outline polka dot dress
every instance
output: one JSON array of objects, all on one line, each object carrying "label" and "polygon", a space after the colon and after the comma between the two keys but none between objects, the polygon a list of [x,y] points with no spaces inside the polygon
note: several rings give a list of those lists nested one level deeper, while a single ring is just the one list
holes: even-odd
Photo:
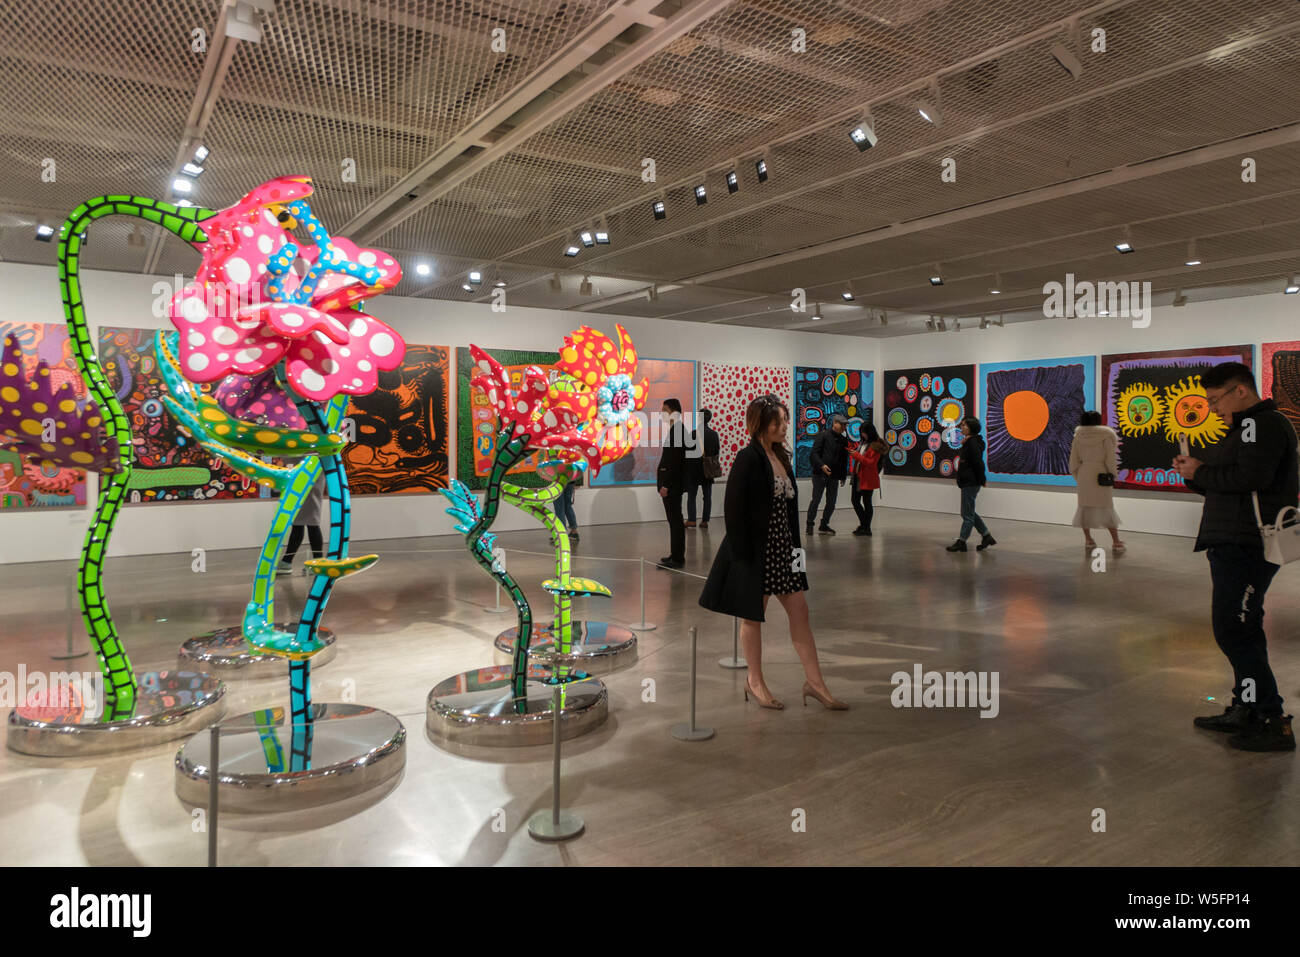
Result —
[{"label": "polka dot dress", "polygon": [[788,515],[795,492],[786,473],[778,470],[774,483],[771,515],[769,521],[764,562],[764,581],[763,594],[768,595],[780,595],[809,590],[806,573],[794,571],[794,548]]}]

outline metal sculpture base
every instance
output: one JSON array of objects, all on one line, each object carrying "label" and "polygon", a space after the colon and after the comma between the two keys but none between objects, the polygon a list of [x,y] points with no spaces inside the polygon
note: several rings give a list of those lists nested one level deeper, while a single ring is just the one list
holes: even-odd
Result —
[{"label": "metal sculpture base", "polygon": [[[532,663],[549,667],[555,664],[566,664],[592,675],[607,675],[630,665],[637,660],[637,635],[625,627],[603,621],[572,621],[572,637],[569,654],[560,659],[556,657],[553,625],[548,623],[535,627],[530,643],[529,656]],[[512,627],[500,633],[494,641],[498,661],[511,661],[517,629]]]},{"label": "metal sculpture base", "polygon": [[[333,803],[371,791],[400,774],[405,767],[405,728],[395,716],[378,709],[347,703],[317,703],[312,705],[311,768],[302,771],[274,770],[268,767],[267,748],[253,713],[243,714],[222,723],[218,776],[219,810],[251,813],[291,811]],[[209,801],[210,737],[199,733],[179,750],[174,761],[176,794],[186,805],[206,807]],[[263,732],[271,728],[287,763],[291,733],[285,708],[274,708]]]},{"label": "metal sculpture base", "polygon": [[[182,667],[207,672],[227,680],[257,680],[267,678],[287,679],[288,673],[288,660],[280,656],[252,650],[243,635],[241,626],[230,626],[192,637],[182,644],[179,655]],[[325,628],[318,628],[317,638],[328,645],[311,658],[313,670],[331,661],[337,653],[335,632]],[[280,631],[292,631],[296,625],[278,622],[273,626]]]},{"label": "metal sculpture base", "polygon": [[688,723],[680,723],[672,726],[671,733],[675,739],[685,741],[701,741],[708,740],[714,737],[715,732],[713,728],[693,726]]},{"label": "metal sculpture base", "polygon": [[[96,721],[80,707],[26,704],[12,710],[8,718],[7,745],[11,750],[30,755],[61,757],[115,753],[154,746],[192,735],[220,720],[224,712],[225,684],[216,676],[194,671],[151,671],[136,673],[138,692],[132,717]],[[55,694],[51,700],[65,702],[70,699]]]},{"label": "metal sculpture base", "polygon": [[722,668],[735,670],[747,668],[747,659],[729,656],[718,659],[718,663]]},{"label": "metal sculpture base", "polygon": [[[494,666],[462,673],[444,680],[432,689],[427,699],[426,722],[429,733],[440,746],[513,747],[550,744],[553,739],[553,684],[548,684],[549,670],[534,666],[530,667],[525,699],[514,699],[509,666]],[[600,727],[608,716],[608,692],[599,678],[587,676],[566,683],[561,721],[561,739],[574,738]]]},{"label": "metal sculpture base", "polygon": [[536,812],[527,822],[527,830],[532,837],[542,841],[555,842],[567,840],[582,834],[585,829],[585,822],[579,815],[566,811],[560,811],[557,822],[552,810]]}]

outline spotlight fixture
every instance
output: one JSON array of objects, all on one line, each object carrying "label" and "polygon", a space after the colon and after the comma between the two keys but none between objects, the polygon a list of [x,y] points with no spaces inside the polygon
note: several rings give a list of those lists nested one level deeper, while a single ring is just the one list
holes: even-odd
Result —
[{"label": "spotlight fixture", "polygon": [[210,155],[211,151],[204,145],[199,144],[196,149],[193,155],[193,161],[197,164],[203,164]]},{"label": "spotlight fixture", "polygon": [[1183,293],[1182,289],[1178,288],[1172,303],[1173,307],[1181,307],[1187,305],[1188,299]]},{"label": "spotlight fixture", "polygon": [[182,177],[177,177],[172,182],[171,186],[173,194],[189,194],[193,188],[193,180]]},{"label": "spotlight fixture", "polygon": [[707,203],[707,196],[705,184],[699,184],[694,189],[694,194],[697,205],[703,205]]},{"label": "spotlight fixture", "polygon": [[181,169],[182,173],[192,178],[196,178],[204,172],[204,167],[193,162],[186,162]]},{"label": "spotlight fixture", "polygon": [[1196,250],[1196,243],[1195,239],[1190,239],[1188,245],[1187,259],[1185,262],[1185,266],[1200,266],[1202,262],[1197,255]]},{"label": "spotlight fixture", "polygon": [[729,193],[736,193],[739,189],[737,173],[733,170],[726,173],[726,182]]},{"label": "spotlight fixture", "polygon": [[855,297],[852,291],[846,290],[841,293],[842,299],[846,302],[851,302],[855,300]]},{"label": "spotlight fixture", "polygon": [[495,288],[506,288],[506,282],[502,280],[500,280],[495,283]]},{"label": "spotlight fixture", "polygon": [[584,247],[590,248],[595,245],[595,240],[593,234],[590,230],[582,230],[579,234],[580,241]]},{"label": "spotlight fixture", "polygon": [[475,287],[467,283],[462,283],[461,288],[468,292],[475,292]]},{"label": "spotlight fixture", "polygon": [[590,296],[592,293],[593,287],[589,276],[584,276],[579,289],[581,295],[586,296]]},{"label": "spotlight fixture", "polygon": [[194,206],[195,204],[189,200],[184,198],[174,200],[174,204],[178,207],[190,208]]},{"label": "spotlight fixture", "polygon": [[36,228],[36,240],[43,242],[50,242],[55,234],[55,229],[51,226],[43,224],[39,224]]},{"label": "spotlight fixture", "polygon": [[666,204],[661,200],[656,200],[652,205],[652,209],[653,215],[656,220],[662,220],[666,219]]},{"label": "spotlight fixture", "polygon": [[875,146],[879,142],[873,126],[866,120],[860,124],[854,127],[849,134],[852,141],[857,147],[859,151],[865,151]]},{"label": "spotlight fixture", "polygon": [[416,274],[422,277],[426,277],[430,275],[432,271],[430,265],[422,262],[416,265]]},{"label": "spotlight fixture", "polygon": [[550,289],[555,292],[559,292],[562,291],[562,283],[558,273],[554,273],[548,281]]},{"label": "spotlight fixture", "polygon": [[1059,42],[1052,46],[1051,53],[1056,62],[1076,80],[1080,78],[1083,72],[1083,67],[1079,59],[1069,50]]},{"label": "spotlight fixture", "polygon": [[608,245],[610,241],[609,231],[602,229],[598,229],[595,233],[595,240],[597,244]]},{"label": "spotlight fixture", "polygon": [[767,181],[768,177],[768,168],[765,159],[759,158],[755,164],[758,182],[762,183]]},{"label": "spotlight fixture", "polygon": [[931,101],[927,99],[917,100],[915,106],[919,115],[926,121],[937,127],[943,126],[943,117],[941,112],[937,106]]},{"label": "spotlight fixture", "polygon": [[578,246],[570,244],[565,250],[564,255],[571,258],[577,256],[581,250]]},{"label": "spotlight fixture", "polygon": [[945,283],[938,269],[933,276],[929,277],[929,282],[933,287],[941,286]]},{"label": "spotlight fixture", "polygon": [[482,279],[482,273],[478,270],[471,270],[468,275],[469,283],[476,285],[481,283]]},{"label": "spotlight fixture", "polygon": [[817,321],[822,319],[821,308],[821,304],[816,302],[814,311],[812,316],[812,320]]},{"label": "spotlight fixture", "polygon": [[1288,279],[1283,293],[1290,295],[1300,293],[1300,285],[1297,284],[1295,276],[1288,277]]},{"label": "spotlight fixture", "polygon": [[1123,228],[1123,236],[1120,242],[1116,243],[1114,248],[1122,254],[1128,254],[1134,252],[1134,248],[1132,244],[1128,225]]},{"label": "spotlight fixture", "polygon": [[1001,288],[1002,282],[1000,273],[996,273],[995,276],[994,285],[989,289],[989,293],[993,295],[1001,294],[1002,290]]}]

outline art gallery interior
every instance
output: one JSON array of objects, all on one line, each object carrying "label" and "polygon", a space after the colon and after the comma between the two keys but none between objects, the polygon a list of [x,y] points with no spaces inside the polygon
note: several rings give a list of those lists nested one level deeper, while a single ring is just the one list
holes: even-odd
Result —
[{"label": "art gallery interior", "polygon": [[[1294,755],[1243,751],[1191,720],[1233,704],[1233,672],[1212,627],[1210,566],[1194,545],[1205,502],[1171,466],[1183,435],[1192,456],[1214,463],[1234,435],[1200,378],[1216,364],[1243,361],[1292,426],[1300,412],[1300,5],[1272,0],[862,0],[470,0],[127,0],[0,3],[0,677],[7,746],[0,751],[0,864],[70,866],[333,865],[1280,865],[1294,862],[1300,771]],[[762,673],[781,710],[749,696],[739,617],[703,608],[700,595],[729,529],[730,469],[750,443],[744,410],[769,391],[787,406],[800,513],[814,493],[809,447],[838,414],[865,449],[869,423],[885,444],[869,537],[842,486],[826,535],[798,520],[797,559],[824,681],[847,711],[799,694],[806,671],[777,600],[762,627]],[[688,426],[707,408],[721,440],[708,527],[688,521],[682,567],[673,567],[661,479],[661,404],[679,398]],[[1125,548],[1083,547],[1070,449],[1087,410],[1119,436],[1112,498]],[[1267,592],[1263,625],[1281,699],[1300,699],[1300,574],[1283,565]],[[977,505],[997,544],[958,553],[960,422],[981,419],[988,475]],[[306,524],[324,529],[320,556],[304,541],[291,572],[276,566]],[[575,537],[552,508],[578,480]],[[937,672],[934,700],[899,688]],[[954,702],[954,674],[980,695]],[[219,829],[194,827],[216,801]]]}]

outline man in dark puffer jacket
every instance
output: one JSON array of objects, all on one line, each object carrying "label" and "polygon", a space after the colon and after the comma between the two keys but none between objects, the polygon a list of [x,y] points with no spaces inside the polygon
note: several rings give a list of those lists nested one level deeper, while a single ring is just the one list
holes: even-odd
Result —
[{"label": "man in dark puffer jacket", "polygon": [[1230,431],[1215,449],[1210,463],[1179,454],[1173,464],[1190,489],[1206,497],[1195,549],[1207,551],[1212,577],[1212,624],[1216,641],[1234,669],[1233,703],[1220,715],[1195,718],[1194,724],[1200,728],[1234,733],[1229,743],[1238,748],[1253,751],[1296,750],[1290,715],[1283,715],[1283,701],[1269,664],[1263,625],[1265,593],[1279,567],[1266,560],[1251,493],[1258,493],[1261,521],[1272,524],[1282,507],[1296,506],[1300,488],[1296,433],[1273,401],[1260,399],[1251,370],[1242,363],[1226,363],[1210,368],[1201,378],[1210,409],[1230,423]]}]

